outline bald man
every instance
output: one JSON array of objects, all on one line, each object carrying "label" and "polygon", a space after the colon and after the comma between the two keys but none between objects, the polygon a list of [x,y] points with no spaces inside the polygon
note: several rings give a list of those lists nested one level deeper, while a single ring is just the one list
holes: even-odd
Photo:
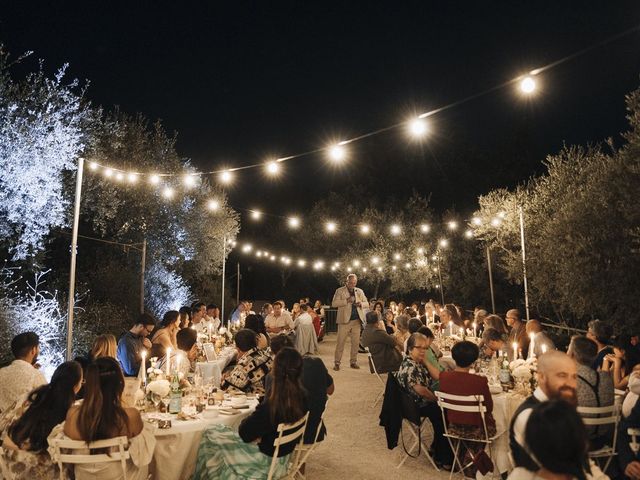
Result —
[{"label": "bald man", "polygon": [[575,361],[565,353],[555,350],[551,350],[539,357],[537,378],[538,386],[531,396],[524,401],[516,411],[512,420],[509,431],[509,439],[512,456],[516,467],[523,467],[531,471],[536,471],[540,468],[529,455],[525,446],[524,435],[527,422],[534,406],[544,401],[562,399],[574,406],[577,406],[577,366]]},{"label": "bald man", "polygon": [[529,320],[526,324],[526,332],[527,336],[530,340],[527,358],[531,358],[532,354],[538,357],[543,353],[551,350],[555,350],[555,346],[553,342],[542,329],[541,323],[537,320]]}]

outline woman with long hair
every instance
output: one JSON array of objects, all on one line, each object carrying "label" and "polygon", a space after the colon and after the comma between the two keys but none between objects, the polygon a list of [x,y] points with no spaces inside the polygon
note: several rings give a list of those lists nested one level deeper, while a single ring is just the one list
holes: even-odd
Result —
[{"label": "woman with long hair", "polygon": [[98,358],[107,357],[116,358],[117,344],[115,336],[111,334],[102,334],[97,336],[94,342],[89,355],[91,362]]},{"label": "woman with long hair", "polygon": [[177,349],[177,344],[176,337],[177,333],[180,329],[180,315],[178,311],[170,310],[165,313],[159,327],[155,332],[151,340],[152,344],[161,344],[165,349],[172,348],[175,352]]},{"label": "woman with long hair", "polygon": [[58,466],[53,463],[47,451],[49,436],[55,428],[65,420],[68,410],[72,405],[81,386],[83,377],[82,367],[78,362],[69,361],[60,365],[54,372],[50,383],[39,387],[17,401],[14,408],[7,410],[0,418],[0,431],[2,431],[2,458],[15,479],[46,479],[58,477]]},{"label": "woman with long hair", "polygon": [[[237,433],[225,425],[214,425],[204,432],[198,453],[196,470],[194,480],[218,478],[223,479],[258,478],[266,478],[274,451],[273,444],[278,435],[277,426],[281,423],[292,423],[302,418],[308,411],[307,401],[301,379],[303,366],[303,359],[299,352],[292,348],[288,347],[280,350],[275,358],[272,372],[273,382],[268,395],[257,407],[255,411],[242,422]],[[288,456],[294,449],[295,444],[288,444],[280,447],[274,478],[282,478],[286,472]]]},{"label": "woman with long hair", "polygon": [[[87,367],[84,402],[79,406],[75,406],[68,410],[64,427],[64,434],[71,439],[84,441],[88,443],[120,436],[128,436],[131,457],[127,462],[127,479],[147,479],[148,465],[151,461],[155,444],[155,438],[149,424],[144,425],[138,410],[134,408],[123,407],[121,399],[125,383],[122,371],[117,361],[109,357],[101,357]],[[122,473],[119,461],[99,464],[80,464],[75,466],[75,480],[94,479],[98,480],[116,478]]]},{"label": "woman with long hair", "polygon": [[316,314],[316,315],[320,317],[320,319],[324,319],[325,317],[325,312],[321,301],[320,300],[316,300],[313,309]]},{"label": "woman with long hair", "polygon": [[636,365],[640,364],[640,356],[637,352],[636,347],[632,344],[630,335],[623,334],[616,337],[613,343],[613,354],[609,354],[604,357],[602,368],[603,371],[611,371],[614,384],[614,388],[623,390],[627,388],[630,375]]},{"label": "woman with long hair", "polygon": [[256,333],[257,347],[260,349],[266,349],[269,345],[269,336],[267,333],[263,317],[257,314],[249,314],[245,319],[245,328],[253,331]]}]

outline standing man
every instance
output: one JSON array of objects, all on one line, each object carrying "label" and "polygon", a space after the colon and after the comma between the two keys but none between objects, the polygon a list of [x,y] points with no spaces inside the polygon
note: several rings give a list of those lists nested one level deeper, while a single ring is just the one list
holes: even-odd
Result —
[{"label": "standing man", "polygon": [[[529,345],[529,338],[526,331],[526,325],[521,321],[519,309],[509,309],[506,314],[506,322],[510,328],[510,331],[508,337],[508,343],[506,347],[514,356],[513,358],[517,358],[518,352],[520,351],[524,357],[528,353]],[[517,348],[515,352],[513,352],[513,344],[517,343]]]},{"label": "standing man", "polygon": [[368,309],[369,306],[368,301],[363,291],[356,287],[358,277],[354,274],[349,274],[346,281],[346,285],[337,289],[332,300],[332,307],[338,309],[337,314],[338,339],[335,354],[335,360],[334,371],[340,370],[340,365],[347,336],[351,337],[350,362],[351,368],[358,369],[357,356],[360,336],[361,326],[365,319],[365,314],[364,309]]}]

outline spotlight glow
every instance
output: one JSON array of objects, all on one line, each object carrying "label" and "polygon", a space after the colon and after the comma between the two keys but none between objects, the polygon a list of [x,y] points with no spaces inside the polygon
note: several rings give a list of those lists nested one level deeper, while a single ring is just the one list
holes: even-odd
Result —
[{"label": "spotlight glow", "polygon": [[211,211],[216,211],[220,209],[220,204],[218,200],[214,199],[210,199],[207,203],[207,208]]},{"label": "spotlight glow", "polygon": [[306,261],[303,259],[299,259],[297,263],[300,268],[301,266],[301,268],[306,266]]},{"label": "spotlight glow", "polygon": [[127,174],[127,179],[129,183],[133,184],[137,183],[138,179],[138,175],[135,173],[131,172]]},{"label": "spotlight glow", "polygon": [[122,172],[118,171],[115,176],[116,180],[120,182],[124,180],[124,174]]},{"label": "spotlight glow", "polygon": [[276,261],[276,257],[277,256],[273,255],[270,257],[270,261]]},{"label": "spotlight glow", "polygon": [[360,233],[364,235],[368,235],[371,231],[371,229],[369,225],[367,224],[361,224],[359,228]]},{"label": "spotlight glow", "polygon": [[251,218],[254,220],[259,220],[262,216],[262,212],[258,210],[251,210]]},{"label": "spotlight glow", "polygon": [[397,266],[395,265],[392,266],[392,271],[396,271],[397,270]]},{"label": "spotlight glow", "polygon": [[251,244],[246,244],[242,247],[242,251],[245,253],[247,253],[251,252],[252,248],[253,248]]},{"label": "spotlight glow", "polygon": [[112,177],[114,172],[113,171],[111,168],[106,168],[103,173],[104,173],[104,176],[108,178]]},{"label": "spotlight glow", "polygon": [[458,227],[458,223],[455,221],[449,221],[447,224],[448,228],[451,230],[456,230]]},{"label": "spotlight glow", "polygon": [[89,168],[94,171],[98,169],[99,165],[95,162],[90,162],[89,164]]},{"label": "spotlight glow", "polygon": [[328,233],[335,233],[337,230],[337,225],[336,223],[332,221],[328,221],[325,225],[325,228]]},{"label": "spotlight glow", "polygon": [[191,174],[187,174],[183,176],[183,182],[185,186],[185,187],[190,188],[195,187],[197,182],[197,180],[196,175]]},{"label": "spotlight glow", "polygon": [[393,256],[394,260],[400,260],[402,258],[400,253],[395,253]]},{"label": "spotlight glow", "polygon": [[288,220],[288,224],[290,228],[296,229],[300,227],[301,222],[299,218],[294,216],[295,217],[289,217]]},{"label": "spotlight glow", "polygon": [[410,269],[411,267],[411,263],[405,263],[405,265],[404,265],[406,269]]},{"label": "spotlight glow", "polygon": [[426,224],[421,224],[420,227],[420,231],[423,233],[429,233],[431,228],[430,229],[430,225]]},{"label": "spotlight glow", "polygon": [[473,238],[473,231],[469,229],[465,231],[465,237],[469,239]]},{"label": "spotlight glow", "polygon": [[442,248],[446,248],[447,247],[449,243],[447,239],[441,239],[439,242],[439,246]]},{"label": "spotlight glow", "polygon": [[266,170],[269,175],[274,176],[278,174],[280,169],[280,168],[279,164],[275,161],[270,161],[265,164],[265,166]]},{"label": "spotlight glow", "polygon": [[391,234],[395,236],[400,235],[400,234],[402,230],[399,224],[393,224],[392,226],[391,224],[390,230]]},{"label": "spotlight glow", "polygon": [[153,185],[157,185],[160,183],[160,179],[159,175],[155,174],[152,174],[149,178],[149,182]]},{"label": "spotlight glow", "polygon": [[360,267],[361,264],[359,260],[354,260],[353,262],[353,266],[356,267]]},{"label": "spotlight glow", "polygon": [[222,172],[221,172],[219,176],[220,181],[224,184],[230,184],[233,179],[233,174],[230,170],[226,170]]},{"label": "spotlight glow", "polygon": [[374,265],[380,264],[379,263],[380,260],[379,257],[375,256],[373,258],[372,256],[371,263]]},{"label": "spotlight glow", "polygon": [[341,162],[346,159],[347,153],[346,148],[342,145],[336,144],[328,147],[328,155],[330,159],[334,162]]},{"label": "spotlight glow", "polygon": [[522,93],[526,94],[530,94],[534,92],[536,88],[536,83],[534,79],[530,76],[526,76],[528,77],[523,78],[520,83],[520,89]]},{"label": "spotlight glow", "polygon": [[408,130],[411,136],[415,138],[420,138],[424,136],[424,135],[428,133],[428,128],[427,123],[424,119],[418,118],[414,118],[408,122]]}]

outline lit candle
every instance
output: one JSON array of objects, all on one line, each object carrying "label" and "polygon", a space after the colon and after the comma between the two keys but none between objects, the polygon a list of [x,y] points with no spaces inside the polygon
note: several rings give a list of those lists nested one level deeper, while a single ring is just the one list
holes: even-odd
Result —
[{"label": "lit candle", "polygon": [[166,352],[166,375],[169,376],[170,374],[170,357],[172,349],[169,347]]},{"label": "lit candle", "polygon": [[473,322],[472,327],[473,325],[473,336],[476,337],[477,337],[477,326],[476,322]]},{"label": "lit candle", "polygon": [[515,360],[517,358],[518,344],[517,342],[513,342],[512,344],[513,354],[513,360]]},{"label": "lit candle", "polygon": [[542,344],[541,347],[542,354],[546,353],[547,349],[547,345],[546,344]]},{"label": "lit candle", "polygon": [[142,383],[145,384],[146,382],[146,354],[147,354],[146,350],[142,350],[141,353],[141,364],[140,368],[142,372]]},{"label": "lit candle", "polygon": [[529,350],[531,354],[530,355],[532,358],[535,357],[535,332],[534,334],[533,332],[529,334],[530,340],[530,346]]}]

